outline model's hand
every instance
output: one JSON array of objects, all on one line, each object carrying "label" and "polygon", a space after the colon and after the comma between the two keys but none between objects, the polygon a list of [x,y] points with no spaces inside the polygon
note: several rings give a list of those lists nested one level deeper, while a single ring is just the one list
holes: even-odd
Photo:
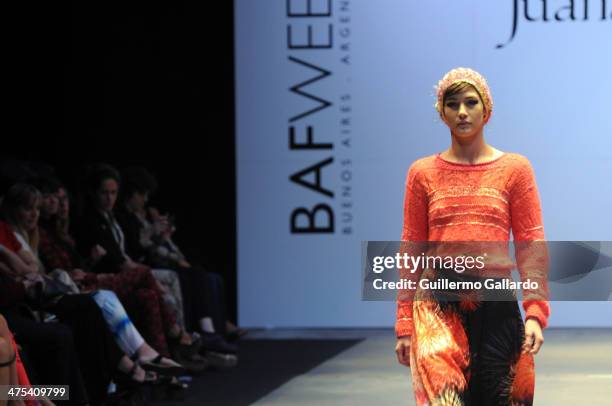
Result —
[{"label": "model's hand", "polygon": [[539,323],[536,319],[530,318],[525,321],[525,340],[523,344],[523,352],[533,354],[537,354],[542,345],[544,341],[543,335],[541,327]]},{"label": "model's hand", "polygon": [[411,336],[405,336],[403,337],[398,337],[396,345],[395,350],[399,363],[408,367],[410,367],[410,346]]}]

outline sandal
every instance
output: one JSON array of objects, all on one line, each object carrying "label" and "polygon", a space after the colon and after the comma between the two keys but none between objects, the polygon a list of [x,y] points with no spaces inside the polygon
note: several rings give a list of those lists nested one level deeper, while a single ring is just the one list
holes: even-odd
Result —
[{"label": "sandal", "polygon": [[161,354],[157,354],[159,355],[153,359],[149,361],[145,361],[141,360],[138,361],[141,367],[147,371],[153,371],[160,375],[173,376],[177,376],[185,374],[185,368],[179,365],[176,366],[163,363],[164,358]]},{"label": "sandal", "polygon": [[118,370],[119,373],[116,376],[117,383],[123,386],[127,386],[131,387],[141,385],[156,385],[160,383],[160,376],[156,372],[143,369],[145,374],[143,381],[137,380],[135,377],[139,367],[141,367],[137,361],[135,361],[131,369],[127,372],[122,371]]}]

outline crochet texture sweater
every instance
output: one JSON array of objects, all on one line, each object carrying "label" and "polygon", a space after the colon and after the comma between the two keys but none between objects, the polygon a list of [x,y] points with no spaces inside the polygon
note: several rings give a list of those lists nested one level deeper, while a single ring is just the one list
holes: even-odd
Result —
[{"label": "crochet texture sweater", "polygon": [[[514,265],[510,259],[507,247],[512,232],[515,243],[516,263],[522,280],[530,279],[538,282],[543,287],[535,292],[523,291],[523,306],[526,318],[535,318],[544,329],[550,314],[550,309],[547,299],[547,272],[548,260],[545,246],[540,201],[533,171],[529,161],[519,154],[506,153],[495,160],[478,164],[463,164],[446,161],[437,154],[420,159],[412,164],[407,174],[404,207],[404,220],[401,240],[411,242],[434,241],[487,241],[500,242],[499,246],[506,247],[506,252],[490,257],[486,268],[507,277]],[[414,290],[404,290],[398,294],[397,320],[395,328],[397,337],[411,335],[413,330],[412,309]],[[401,278],[419,279],[419,272],[410,273],[400,270]]]}]

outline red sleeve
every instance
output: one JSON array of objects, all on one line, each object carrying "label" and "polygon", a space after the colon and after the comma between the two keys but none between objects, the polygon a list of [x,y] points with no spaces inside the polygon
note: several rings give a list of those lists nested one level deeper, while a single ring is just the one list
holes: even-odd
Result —
[{"label": "red sleeve", "polygon": [[549,258],[544,233],[540,200],[534,173],[530,163],[525,159],[516,170],[516,175],[511,190],[511,198],[510,203],[512,227],[517,265],[522,281],[529,279],[538,283],[538,289],[523,291],[523,306],[526,318],[535,318],[543,328],[547,327],[550,310],[548,299],[548,287],[547,283]]},{"label": "red sleeve", "polygon": [[17,239],[14,234],[11,227],[6,223],[0,221],[0,243],[8,249],[14,252],[18,252],[22,249],[22,245]]},{"label": "red sleeve", "polygon": [[[425,187],[419,179],[419,172],[417,163],[414,163],[409,170],[407,176],[405,189],[403,215],[404,219],[400,247],[400,255],[403,256],[405,252],[409,255],[419,255],[422,249],[424,244],[428,239],[428,199]],[[407,289],[398,291],[395,331],[397,337],[412,335],[413,331],[412,308],[415,291],[410,289]],[[423,269],[419,269],[414,272],[404,269],[399,269],[400,278],[412,280],[417,282]]]}]

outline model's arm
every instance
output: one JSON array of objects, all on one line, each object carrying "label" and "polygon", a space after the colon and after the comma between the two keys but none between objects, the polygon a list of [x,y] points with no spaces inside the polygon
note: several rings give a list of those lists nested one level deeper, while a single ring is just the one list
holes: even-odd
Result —
[{"label": "model's arm", "polygon": [[[419,179],[418,170],[414,164],[410,169],[407,176],[405,189],[403,214],[404,219],[401,239],[400,252],[400,256],[405,254],[417,256],[421,254],[425,248],[428,237],[428,207],[427,194],[424,186]],[[412,309],[412,302],[415,292],[412,288],[398,291],[397,310],[397,315],[395,329],[397,337],[408,336],[412,335],[413,330]],[[418,269],[414,272],[404,269],[399,269],[400,278],[418,282],[422,269]]]},{"label": "model's arm", "polygon": [[[425,249],[426,242],[428,238],[428,207],[427,194],[423,184],[419,181],[417,168],[414,163],[408,172],[405,191],[403,215],[404,219],[400,247],[400,255],[420,255]],[[397,306],[397,312],[395,328],[397,339],[395,350],[399,364],[410,367],[410,344],[414,326],[412,315],[412,307],[415,290],[411,289],[398,291]],[[418,284],[422,271],[421,267],[414,272],[399,268],[399,275],[401,279],[407,279]]]},{"label": "model's arm", "polygon": [[[541,330],[547,326],[550,309],[548,301],[548,255],[547,246],[544,235],[540,200],[534,174],[531,166],[527,160],[518,169],[511,191],[511,215],[516,257],[518,270],[522,281],[529,280],[538,284],[538,288],[523,291],[523,307],[525,311],[527,340],[534,340],[532,352],[536,352],[543,341]],[[533,326],[535,322],[539,326]]]}]

